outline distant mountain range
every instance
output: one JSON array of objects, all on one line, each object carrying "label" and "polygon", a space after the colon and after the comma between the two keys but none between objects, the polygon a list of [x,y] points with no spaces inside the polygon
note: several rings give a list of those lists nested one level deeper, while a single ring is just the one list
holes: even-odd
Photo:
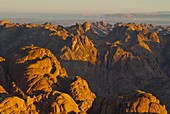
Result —
[{"label": "distant mountain range", "polygon": [[149,18],[147,17],[152,18],[156,18],[154,17],[159,18],[169,18],[170,20],[170,11],[165,11],[167,12],[159,12],[145,13],[122,13],[108,14],[104,15],[108,17],[119,18]]},{"label": "distant mountain range", "polygon": [[146,23],[152,23],[165,26],[170,25],[170,11],[157,11],[159,12],[143,13],[123,13],[105,14],[64,14],[46,13],[7,13],[1,12],[0,15],[0,19],[5,19],[3,18],[10,20],[11,22],[22,23],[26,23],[30,22],[31,23],[36,23],[41,24],[47,21],[50,22],[51,22],[57,25],[59,24],[67,26],[76,23],[81,23],[88,20],[90,22],[99,21],[104,20],[112,24],[116,22],[127,22]]}]

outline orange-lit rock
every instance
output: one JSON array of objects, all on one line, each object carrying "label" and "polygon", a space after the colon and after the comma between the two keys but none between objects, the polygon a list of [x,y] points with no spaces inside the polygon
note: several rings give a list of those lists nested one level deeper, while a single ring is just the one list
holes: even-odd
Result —
[{"label": "orange-lit rock", "polygon": [[6,61],[5,60],[5,59],[1,57],[0,58],[0,62]]},{"label": "orange-lit rock", "polygon": [[95,48],[93,43],[91,43],[93,42],[89,40],[87,36],[77,36],[79,35],[76,36],[72,38],[72,43],[70,47],[65,46],[61,51],[63,52],[63,55],[60,56],[61,59],[66,60],[71,60],[86,61],[90,62],[94,64],[95,64],[97,57],[96,59],[97,55],[97,49]]},{"label": "orange-lit rock", "polygon": [[[27,46],[22,48],[21,51],[15,59],[17,61],[11,62],[9,73],[10,71],[11,75],[16,83],[19,87],[23,87],[25,88],[21,88],[28,94],[38,94],[42,92],[49,93],[52,91],[52,87],[51,89],[52,84],[57,82],[57,76],[61,76],[62,77],[67,76],[65,69],[60,66],[60,63],[52,53],[47,49],[42,48],[35,46],[31,45],[33,46]],[[23,71],[16,74],[13,68],[15,67],[16,69],[18,68]],[[20,78],[20,80],[17,79],[18,75]],[[22,53],[22,52],[26,54],[25,55],[23,54]]]},{"label": "orange-lit rock", "polygon": [[9,20],[5,19],[0,21],[0,25],[3,26],[5,24],[10,24],[11,22]]},{"label": "orange-lit rock", "polygon": [[90,22],[84,22],[86,23],[82,23],[84,24],[82,25],[85,32],[91,29],[91,25]]},{"label": "orange-lit rock", "polygon": [[[6,59],[0,58],[0,91],[1,95],[4,95],[2,100],[6,102],[5,99],[8,98],[9,102],[14,102],[11,106],[17,109],[16,105],[21,101],[21,105],[25,107],[21,111],[27,112],[32,111],[40,113],[80,113],[105,114],[106,112],[115,114],[132,113],[149,113],[149,112],[166,114],[166,110],[169,111],[170,103],[169,97],[170,63],[169,61],[170,53],[169,41],[170,37],[170,27],[157,26],[150,24],[122,23],[122,22],[112,25],[104,21],[91,23],[87,22],[65,27],[60,25],[56,25],[52,23],[38,24],[25,24],[13,23],[2,21],[2,26],[0,26],[0,55]],[[141,91],[133,92],[132,91],[140,89],[139,90],[147,91],[148,93]],[[12,99],[16,99],[17,103]]]},{"label": "orange-lit rock", "polygon": [[59,93],[54,94],[56,95],[56,99],[55,97],[54,102],[52,102],[51,107],[51,109],[50,107],[52,113],[60,113],[64,114],[71,113],[79,113],[80,111],[77,104],[76,103],[68,94],[62,93],[59,92]]},{"label": "orange-lit rock", "polygon": [[1,85],[0,87],[0,98],[1,96],[0,105],[0,113],[8,114],[11,113],[23,113],[27,114],[30,113],[34,114],[38,114],[38,110],[37,112],[35,105],[34,106],[33,102],[30,102],[30,98],[28,97],[26,101],[26,102],[22,99],[16,96],[14,96],[10,94],[9,95]]},{"label": "orange-lit rock", "polygon": [[113,114],[111,113],[118,114],[137,113],[146,113],[153,114],[151,113],[162,114],[168,114],[166,109],[165,105],[161,105],[160,101],[154,96],[152,94],[148,93],[138,90],[136,92],[122,93],[118,94],[114,94],[110,96],[104,98],[100,97],[97,100],[94,104],[95,105],[91,111],[93,111],[90,113],[107,114]]},{"label": "orange-lit rock", "polygon": [[93,102],[96,97],[94,93],[89,89],[87,82],[80,77],[78,76],[76,76],[76,77],[72,83],[71,82],[70,88],[71,94],[73,98],[76,102],[78,102],[79,109],[84,112],[85,112],[91,107]]}]

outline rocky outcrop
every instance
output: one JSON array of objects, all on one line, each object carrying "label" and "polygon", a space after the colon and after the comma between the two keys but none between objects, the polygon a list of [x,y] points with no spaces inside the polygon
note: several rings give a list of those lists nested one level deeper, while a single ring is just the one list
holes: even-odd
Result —
[{"label": "rocky outcrop", "polygon": [[56,93],[54,92],[55,93],[54,98],[55,101],[52,102],[50,106],[50,112],[53,113],[60,113],[64,114],[73,113],[79,113],[80,111],[77,104],[76,103],[68,94],[57,92]]},{"label": "rocky outcrop", "polygon": [[89,22],[84,22],[86,23],[82,23],[84,24],[82,25],[85,32],[91,29],[91,23]]},{"label": "rocky outcrop", "polygon": [[0,26],[2,26],[6,24],[10,24],[11,22],[9,20],[5,19],[0,21]]},{"label": "rocky outcrop", "polygon": [[161,105],[159,100],[156,97],[149,93],[144,92],[140,90],[135,91],[137,92],[123,93],[119,94],[115,94],[111,96],[104,98],[100,98],[95,101],[94,105],[97,105],[93,107],[95,109],[91,109],[92,112],[90,112],[91,114],[95,113],[102,114],[112,114],[110,113],[119,114],[135,113],[139,113],[160,114],[167,114],[166,108],[165,105]]},{"label": "rocky outcrop", "polygon": [[[114,26],[103,21],[91,23],[87,22],[80,24],[76,24],[72,26],[65,27],[58,25],[57,26],[51,23],[37,24],[25,24],[13,23],[6,21],[1,21],[0,30],[0,55],[6,59],[0,58],[0,84],[5,89],[1,91],[5,96],[9,94],[12,98],[18,97],[24,106],[24,112],[28,111],[27,107],[36,107],[31,109],[32,110],[36,109],[35,112],[42,113],[96,113],[134,113],[143,111],[147,113],[152,112],[165,113],[165,109],[169,109],[170,100],[168,100],[169,90],[169,79],[170,75],[169,70],[169,26],[167,28],[150,24],[120,23],[115,24]],[[161,101],[161,105],[157,100],[153,101],[149,98],[157,99],[154,96],[148,93],[153,93]],[[137,89],[149,92],[147,93],[139,91],[130,93]],[[162,106],[162,102],[166,107]],[[154,108],[158,106],[158,110]]]},{"label": "rocky outcrop", "polygon": [[[95,94],[90,90],[86,81],[80,78],[73,79],[69,79],[66,70],[62,67],[61,67],[60,63],[56,58],[51,52],[50,50],[36,46],[32,45],[30,46],[26,46],[22,48],[13,56],[8,59],[6,63],[8,67],[6,69],[8,74],[11,81],[6,88],[7,88],[10,94],[9,95],[1,85],[0,88],[0,95],[3,99],[0,103],[1,106],[0,113],[12,113],[10,112],[19,113],[66,113],[64,114],[71,113],[85,113],[91,107],[93,102],[95,98]],[[63,79],[68,80],[63,86],[61,83]],[[83,97],[78,95],[84,95],[88,92],[89,97],[84,96],[82,99],[79,98]],[[61,91],[60,86],[61,88],[70,87]],[[1,75],[1,78],[5,78],[5,75]],[[7,83],[2,81],[2,84]],[[76,89],[76,91],[72,89]],[[20,70],[17,72],[15,71]]]},{"label": "rocky outcrop", "polygon": [[[60,66],[60,63],[52,53],[47,49],[42,48],[35,46],[31,45],[33,46],[27,46],[22,48],[20,53],[19,51],[16,57],[15,55],[14,61],[12,57],[10,60],[9,67],[9,73],[12,79],[12,81],[16,82],[17,85],[24,91],[28,94],[31,95],[37,95],[40,93],[50,93],[52,90],[51,86],[55,83],[57,82],[57,77],[60,76],[62,77],[67,76],[66,70]],[[20,69],[20,72],[15,73],[17,69]],[[17,79],[19,78],[20,80]]]},{"label": "rocky outcrop", "polygon": [[78,104],[80,110],[84,112],[85,112],[91,107],[93,102],[96,97],[94,93],[90,90],[86,81],[82,79],[78,76],[76,76],[75,80],[71,83],[70,88],[71,94],[73,98]]},{"label": "rocky outcrop", "polygon": [[97,49],[95,48],[93,43],[91,43],[93,42],[89,40],[87,36],[82,36],[84,35],[78,36],[78,35],[72,38],[71,46],[66,46],[62,48],[64,49],[60,50],[64,53],[59,57],[63,60],[70,60],[85,61],[90,62],[94,64],[95,64],[97,60],[96,61],[97,57]]},{"label": "rocky outcrop", "polygon": [[126,112],[131,112],[146,113],[152,113],[163,114],[167,114],[167,112],[165,106],[166,105],[160,105],[160,101],[154,96],[152,94],[148,93],[138,90],[135,95],[133,98],[132,96],[133,100],[128,102],[130,103],[129,105],[126,109]]},{"label": "rocky outcrop", "polygon": [[6,61],[5,60],[5,59],[1,57],[0,58],[0,62]]},{"label": "rocky outcrop", "polygon": [[153,91],[156,96],[160,99],[163,104],[166,104],[166,108],[169,113],[170,110],[170,102],[167,98],[169,97],[170,93],[169,89],[170,91],[170,84],[168,79],[167,81],[158,85],[151,89],[151,91]]},{"label": "rocky outcrop", "polygon": [[104,21],[100,21],[102,22],[96,22],[92,23],[92,26],[91,27],[93,32],[99,36],[102,37],[106,37],[112,30],[113,26],[110,24]]},{"label": "rocky outcrop", "polygon": [[36,109],[35,104],[34,106],[33,102],[30,101],[30,97],[27,97],[26,102],[22,99],[16,96],[14,96],[5,91],[5,90],[1,85],[0,87],[0,98],[1,96],[0,105],[0,113],[5,113],[3,114],[10,113],[15,113],[19,114],[23,113],[28,114],[30,113],[34,114],[38,114],[38,111]]}]

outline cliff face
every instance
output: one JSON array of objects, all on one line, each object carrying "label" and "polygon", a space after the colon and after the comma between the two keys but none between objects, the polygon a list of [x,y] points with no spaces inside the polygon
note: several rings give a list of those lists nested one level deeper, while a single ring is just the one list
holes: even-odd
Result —
[{"label": "cliff face", "polygon": [[[52,53],[47,49],[38,47],[33,45],[31,46],[26,46],[22,48],[13,56],[7,60],[7,66],[6,70],[9,71],[4,74],[3,68],[1,71],[1,78],[4,78],[6,74],[10,79],[2,81],[1,85],[5,85],[4,86],[9,92],[4,91],[6,90],[1,86],[1,91],[2,98],[0,112],[3,113],[47,113],[69,113],[73,112],[76,113],[85,112],[91,107],[94,100],[96,96],[89,88],[87,82],[80,77],[77,76],[75,79],[69,79],[65,68],[61,67],[60,63]],[[63,90],[59,89],[65,86],[71,89],[67,89]],[[64,85],[60,84],[64,78]],[[86,96],[88,93],[88,97]]]},{"label": "cliff face", "polygon": [[[167,114],[166,109],[170,110],[169,90],[170,72],[169,51],[170,37],[168,28],[146,24],[124,23],[118,23],[114,25],[111,25],[103,21],[92,23],[86,22],[82,24],[77,24],[70,27],[56,26],[51,23],[39,24],[22,24],[12,23],[7,20],[3,20],[0,24],[0,57],[0,76],[1,94],[3,98],[0,105],[4,106],[4,102],[9,102],[10,107],[0,109],[1,112],[5,112],[26,113],[68,113],[72,112],[77,113],[98,113],[105,114],[115,113],[119,114],[126,113],[145,113],[152,113]],[[17,103],[18,107],[13,108]]]}]

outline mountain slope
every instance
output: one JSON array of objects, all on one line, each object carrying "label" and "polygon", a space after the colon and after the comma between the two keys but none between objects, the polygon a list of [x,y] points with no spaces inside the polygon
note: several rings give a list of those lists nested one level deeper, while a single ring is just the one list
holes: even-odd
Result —
[{"label": "mountain slope", "polygon": [[[166,108],[169,112],[170,109],[168,95],[169,97],[169,89],[168,84],[170,80],[169,65],[169,43],[169,31],[170,29],[159,26],[155,26],[147,24],[123,23],[118,23],[114,25],[110,25],[104,21],[100,22],[77,24],[69,27],[57,26],[51,23],[37,24],[24,24],[12,23],[7,20],[3,20],[0,25],[0,55],[6,59],[0,58],[1,63],[0,68],[0,83],[2,86],[10,95],[19,97],[25,101],[29,98],[31,99],[34,112],[68,113],[73,112],[77,113],[81,112],[94,113],[110,113],[141,112],[147,112],[151,111],[166,114]],[[149,106],[144,108],[142,103],[141,105],[142,109],[139,109],[135,106],[130,106],[126,105],[127,108],[119,107],[120,103],[116,104],[107,104],[107,102],[120,100],[123,96],[122,102],[126,104],[130,103],[132,105],[137,102],[138,105],[146,100]],[[153,101],[146,97],[145,93],[150,96],[149,92],[153,94],[162,102]],[[153,108],[151,109],[152,101],[154,106],[153,107],[159,107],[160,112]],[[131,97],[137,94],[140,96],[134,99]],[[139,92],[134,90],[141,90],[147,92]],[[140,98],[145,95],[146,99]],[[167,107],[160,104],[164,103]],[[130,99],[127,101],[124,97]],[[114,107],[113,110],[108,107]],[[46,104],[49,107],[46,109]]]}]

